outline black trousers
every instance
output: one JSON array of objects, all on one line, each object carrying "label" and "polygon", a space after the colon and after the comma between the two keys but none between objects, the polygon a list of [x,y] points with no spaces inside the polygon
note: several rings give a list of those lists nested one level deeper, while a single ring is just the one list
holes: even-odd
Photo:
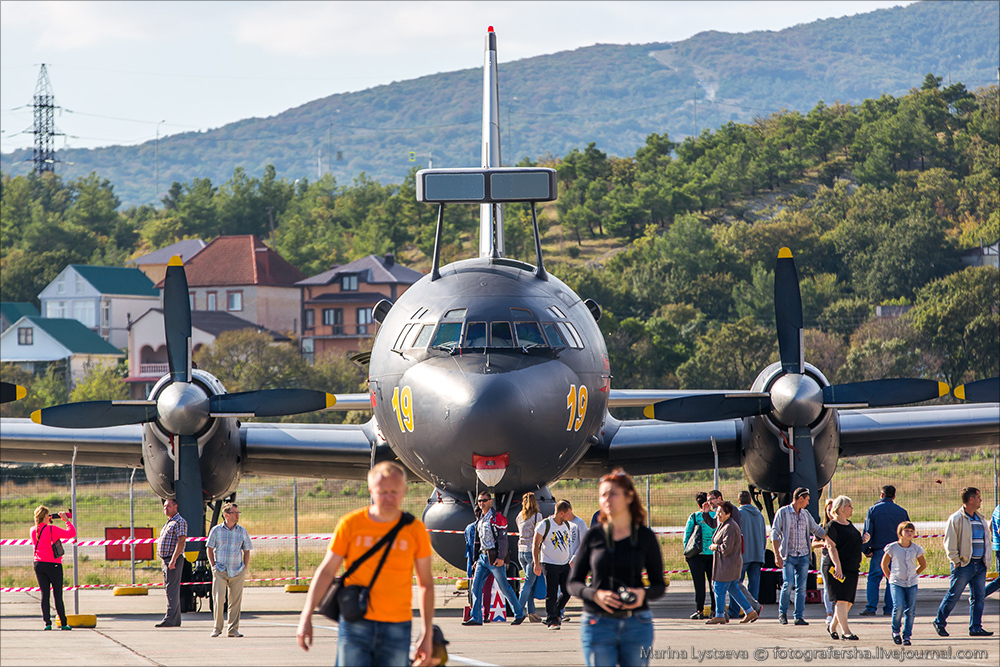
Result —
[{"label": "black trousers", "polygon": [[50,587],[51,587],[57,613],[62,625],[68,625],[63,598],[63,571],[61,563],[40,562],[34,562],[34,570],[38,584],[41,589],[41,606],[44,624],[51,625],[50,602]]},{"label": "black trousers", "polygon": [[566,591],[570,569],[570,564],[556,565],[542,562],[546,584],[546,624],[560,624],[561,613],[571,597]]},{"label": "black trousers", "polygon": [[[713,555],[700,554],[692,558],[687,559],[694,585],[696,607],[698,611],[703,611],[706,592],[705,582],[707,581],[710,589],[712,584]],[[715,596],[711,594],[709,595],[713,616],[715,611]]]}]

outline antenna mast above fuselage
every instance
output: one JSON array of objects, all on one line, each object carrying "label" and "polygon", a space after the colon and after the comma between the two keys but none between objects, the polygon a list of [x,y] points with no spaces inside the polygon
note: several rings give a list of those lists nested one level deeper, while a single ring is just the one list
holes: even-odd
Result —
[{"label": "antenna mast above fuselage", "polygon": [[[500,148],[499,115],[496,36],[491,25],[486,36],[483,82],[482,168],[502,167]],[[481,204],[479,257],[505,257],[504,244],[502,204]]]}]

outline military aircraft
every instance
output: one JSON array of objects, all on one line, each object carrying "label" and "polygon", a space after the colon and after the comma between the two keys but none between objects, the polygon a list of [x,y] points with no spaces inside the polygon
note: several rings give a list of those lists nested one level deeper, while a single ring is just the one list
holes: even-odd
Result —
[{"label": "military aircraft", "polygon": [[[373,311],[380,325],[369,358],[369,393],[332,396],[300,389],[229,394],[215,376],[190,366],[190,313],[183,267],[177,259],[167,270],[163,297],[170,372],[154,386],[147,401],[101,401],[44,408],[27,420],[3,419],[0,440],[1,461],[68,462],[75,453],[78,465],[143,467],[156,494],[177,499],[192,535],[204,535],[206,504],[232,495],[245,473],[360,480],[377,460],[396,459],[434,488],[422,517],[429,529],[460,531],[473,520],[473,502],[479,489],[493,490],[497,506],[512,520],[524,492],[534,491],[547,509],[553,501],[547,485],[563,477],[594,478],[620,465],[634,475],[741,466],[751,486],[779,495],[801,485],[813,490],[813,514],[819,489],[831,480],[840,457],[1000,444],[997,396],[988,404],[887,408],[937,398],[949,390],[938,382],[918,379],[890,379],[835,385],[804,359],[802,307],[792,252],[782,248],[776,263],[775,302],[780,361],[764,368],[748,390],[719,391],[613,390],[608,353],[598,325],[601,306],[578,295],[544,268],[534,204],[557,198],[556,175],[552,169],[500,167],[496,35],[491,27],[486,35],[481,169],[427,169],[417,173],[417,200],[439,206],[432,270],[393,302],[381,301]],[[479,256],[440,266],[441,235],[446,206],[480,205]],[[529,202],[534,225],[535,265],[505,257],[502,206],[508,202]],[[330,409],[372,409],[372,419],[361,425],[277,424],[242,421],[247,417]],[[450,563],[464,568],[462,536],[432,532],[433,547]],[[647,419],[619,420],[610,411],[622,407],[645,407]],[[966,396],[975,401],[991,390],[978,385]]]}]

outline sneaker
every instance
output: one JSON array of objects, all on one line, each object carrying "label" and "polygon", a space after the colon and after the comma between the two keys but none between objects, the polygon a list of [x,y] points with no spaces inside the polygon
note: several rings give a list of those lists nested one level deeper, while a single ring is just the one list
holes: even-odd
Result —
[{"label": "sneaker", "polygon": [[902,640],[902,645],[907,646],[911,646],[911,640],[907,638]]},{"label": "sneaker", "polygon": [[787,625],[788,622],[786,614],[780,614],[779,617],[779,623],[782,625]]},{"label": "sneaker", "polygon": [[513,620],[511,626],[515,626],[519,625],[523,623],[527,617],[523,615],[519,617],[517,617]]},{"label": "sneaker", "polygon": [[949,635],[944,626],[940,624],[936,621],[933,621],[932,624],[938,635],[942,637],[948,637]]},{"label": "sneaker", "polygon": [[538,623],[542,622],[542,620],[540,616],[536,613],[530,613],[529,612],[528,617],[530,623]]},{"label": "sneaker", "polygon": [[988,631],[982,628],[974,630],[970,630],[969,635],[973,637],[986,637],[991,636],[994,634],[992,631]]},{"label": "sneaker", "polygon": [[859,616],[875,616],[876,612],[865,609],[861,612],[860,612]]},{"label": "sneaker", "polygon": [[52,624],[50,623],[48,624],[46,624],[44,628],[44,631],[51,631],[52,629]]},{"label": "sneaker", "polygon": [[483,625],[483,623],[470,618],[470,619],[462,622],[463,627],[464,626],[479,626]]},{"label": "sneaker", "polygon": [[702,611],[698,611],[694,612],[690,617],[690,619],[695,620],[703,620],[706,618]]},{"label": "sneaker", "polygon": [[549,630],[559,630],[561,629],[561,625],[558,621],[549,625]]},{"label": "sneaker", "polygon": [[898,635],[892,635],[892,639],[895,645],[902,645],[902,640],[900,636]]},{"label": "sneaker", "polygon": [[214,638],[215,637],[219,637],[221,634],[222,633],[218,630],[213,630],[210,636]]},{"label": "sneaker", "polygon": [[238,632],[233,632],[228,634],[228,637],[235,638],[240,638],[244,636],[244,635]]},{"label": "sneaker", "polygon": [[794,625],[799,626],[805,626],[809,625],[808,621],[807,623],[803,618],[795,618],[794,621]]},{"label": "sneaker", "polygon": [[71,626],[67,624],[68,625],[62,625],[60,626],[60,630],[65,631],[71,631],[72,627]]}]

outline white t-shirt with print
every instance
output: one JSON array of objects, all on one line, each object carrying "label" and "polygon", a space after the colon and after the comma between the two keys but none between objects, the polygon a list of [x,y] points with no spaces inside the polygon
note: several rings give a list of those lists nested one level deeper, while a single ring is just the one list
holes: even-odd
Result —
[{"label": "white t-shirt with print", "polygon": [[904,587],[910,587],[918,584],[918,577],[917,572],[918,566],[917,559],[925,553],[924,548],[914,542],[908,547],[904,548],[897,541],[885,547],[884,553],[891,557],[889,583]]},{"label": "white t-shirt with print", "polygon": [[[553,517],[549,517],[537,524],[535,531],[536,535],[545,535],[540,546],[541,562],[556,565],[563,565],[568,564],[571,556],[572,538],[572,532],[569,522],[563,522],[562,525],[557,524]],[[548,531],[546,536],[546,528]]]}]

